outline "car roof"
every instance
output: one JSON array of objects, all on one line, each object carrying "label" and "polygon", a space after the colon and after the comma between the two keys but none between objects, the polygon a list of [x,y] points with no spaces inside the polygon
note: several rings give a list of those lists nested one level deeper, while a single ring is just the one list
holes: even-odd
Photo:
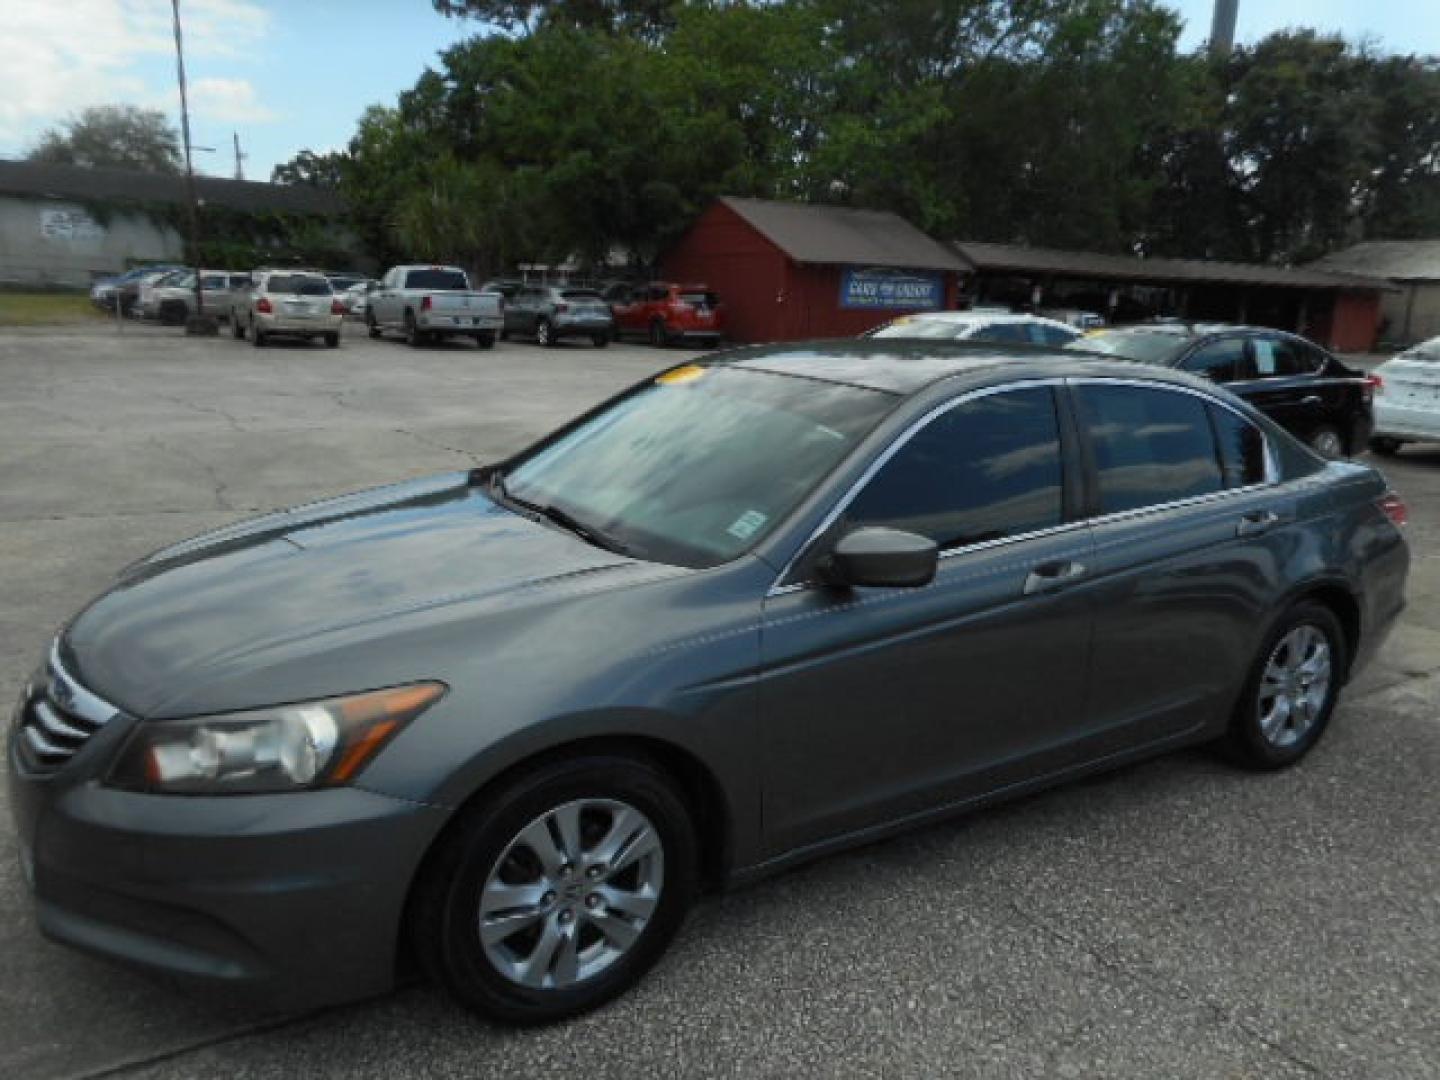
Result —
[{"label": "car roof", "polygon": [[[965,311],[926,311],[898,317],[902,319],[929,320],[962,324],[976,322],[991,324],[1000,323],[1024,323],[1033,322],[1056,324],[1055,320],[1037,314],[1012,312],[964,310]],[[1062,326],[1066,324],[1057,323]]]},{"label": "car roof", "polygon": [[1020,379],[1090,375],[1135,378],[1214,390],[1214,384],[1183,372],[1133,361],[1045,347],[980,342],[900,339],[827,340],[741,348],[716,357],[712,362],[752,370],[854,386],[906,396],[920,393],[938,382],[955,379],[977,386]]}]

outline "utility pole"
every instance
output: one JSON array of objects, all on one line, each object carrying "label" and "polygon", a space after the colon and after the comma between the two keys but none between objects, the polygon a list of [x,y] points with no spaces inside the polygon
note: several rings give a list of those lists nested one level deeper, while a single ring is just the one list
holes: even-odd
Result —
[{"label": "utility pole", "polygon": [[186,334],[212,336],[218,332],[218,323],[204,313],[202,274],[199,245],[200,240],[198,202],[195,188],[182,37],[178,0],[172,0],[173,25],[177,56],[177,73],[181,106],[182,130],[185,158],[187,198],[191,252],[195,264],[195,310],[186,323]]},{"label": "utility pole", "polygon": [[1213,56],[1222,57],[1228,55],[1233,47],[1238,9],[1238,0],[1215,0],[1209,42],[1209,51]]},{"label": "utility pole", "polygon": [[235,168],[234,178],[238,181],[244,181],[243,162],[248,155],[242,153],[240,147],[238,136],[238,132],[232,132],[234,150]]}]

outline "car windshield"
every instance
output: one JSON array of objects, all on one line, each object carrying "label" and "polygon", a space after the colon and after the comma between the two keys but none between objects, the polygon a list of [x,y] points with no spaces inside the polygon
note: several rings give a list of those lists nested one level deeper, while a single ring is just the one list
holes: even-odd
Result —
[{"label": "car windshield", "polygon": [[1149,363],[1166,364],[1190,342],[1188,336],[1162,331],[1099,331],[1078,338],[1063,347],[1075,351],[1096,353]]},{"label": "car windshield", "polygon": [[693,567],[712,566],[732,559],[754,545],[791,512],[896,403],[894,395],[853,386],[728,367],[688,365],[660,375],[550,443],[528,453],[503,478],[505,494],[531,505],[556,508],[639,557]]},{"label": "car windshield", "polygon": [[408,271],[406,275],[405,287],[411,289],[463,291],[468,289],[468,283],[465,275],[462,271],[437,268]]},{"label": "car windshield", "polygon": [[300,275],[275,275],[270,278],[266,290],[273,294],[312,296],[330,295],[333,291],[330,284],[324,277]]},{"label": "car windshield", "polygon": [[915,317],[901,317],[871,332],[870,336],[876,338],[899,338],[952,339],[961,336],[972,324],[960,321]]}]

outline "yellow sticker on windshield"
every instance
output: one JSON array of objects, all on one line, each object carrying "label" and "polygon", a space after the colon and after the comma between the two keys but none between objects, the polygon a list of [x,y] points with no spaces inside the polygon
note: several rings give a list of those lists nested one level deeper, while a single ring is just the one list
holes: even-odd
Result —
[{"label": "yellow sticker on windshield", "polygon": [[672,385],[689,382],[702,377],[707,370],[704,366],[696,364],[688,364],[668,371],[656,377],[655,382],[661,385]]}]

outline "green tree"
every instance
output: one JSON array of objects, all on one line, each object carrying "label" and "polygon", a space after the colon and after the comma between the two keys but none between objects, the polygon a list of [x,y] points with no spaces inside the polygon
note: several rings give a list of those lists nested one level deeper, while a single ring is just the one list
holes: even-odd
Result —
[{"label": "green tree", "polygon": [[300,151],[288,161],[277,165],[272,169],[271,182],[276,184],[305,185],[336,191],[341,185],[345,170],[349,163],[349,155],[343,152],[315,153],[307,149]]},{"label": "green tree", "polygon": [[44,133],[27,158],[34,161],[97,167],[119,168],[162,173],[178,173],[183,163],[177,133],[160,111],[143,109],[127,105],[91,106]]}]

